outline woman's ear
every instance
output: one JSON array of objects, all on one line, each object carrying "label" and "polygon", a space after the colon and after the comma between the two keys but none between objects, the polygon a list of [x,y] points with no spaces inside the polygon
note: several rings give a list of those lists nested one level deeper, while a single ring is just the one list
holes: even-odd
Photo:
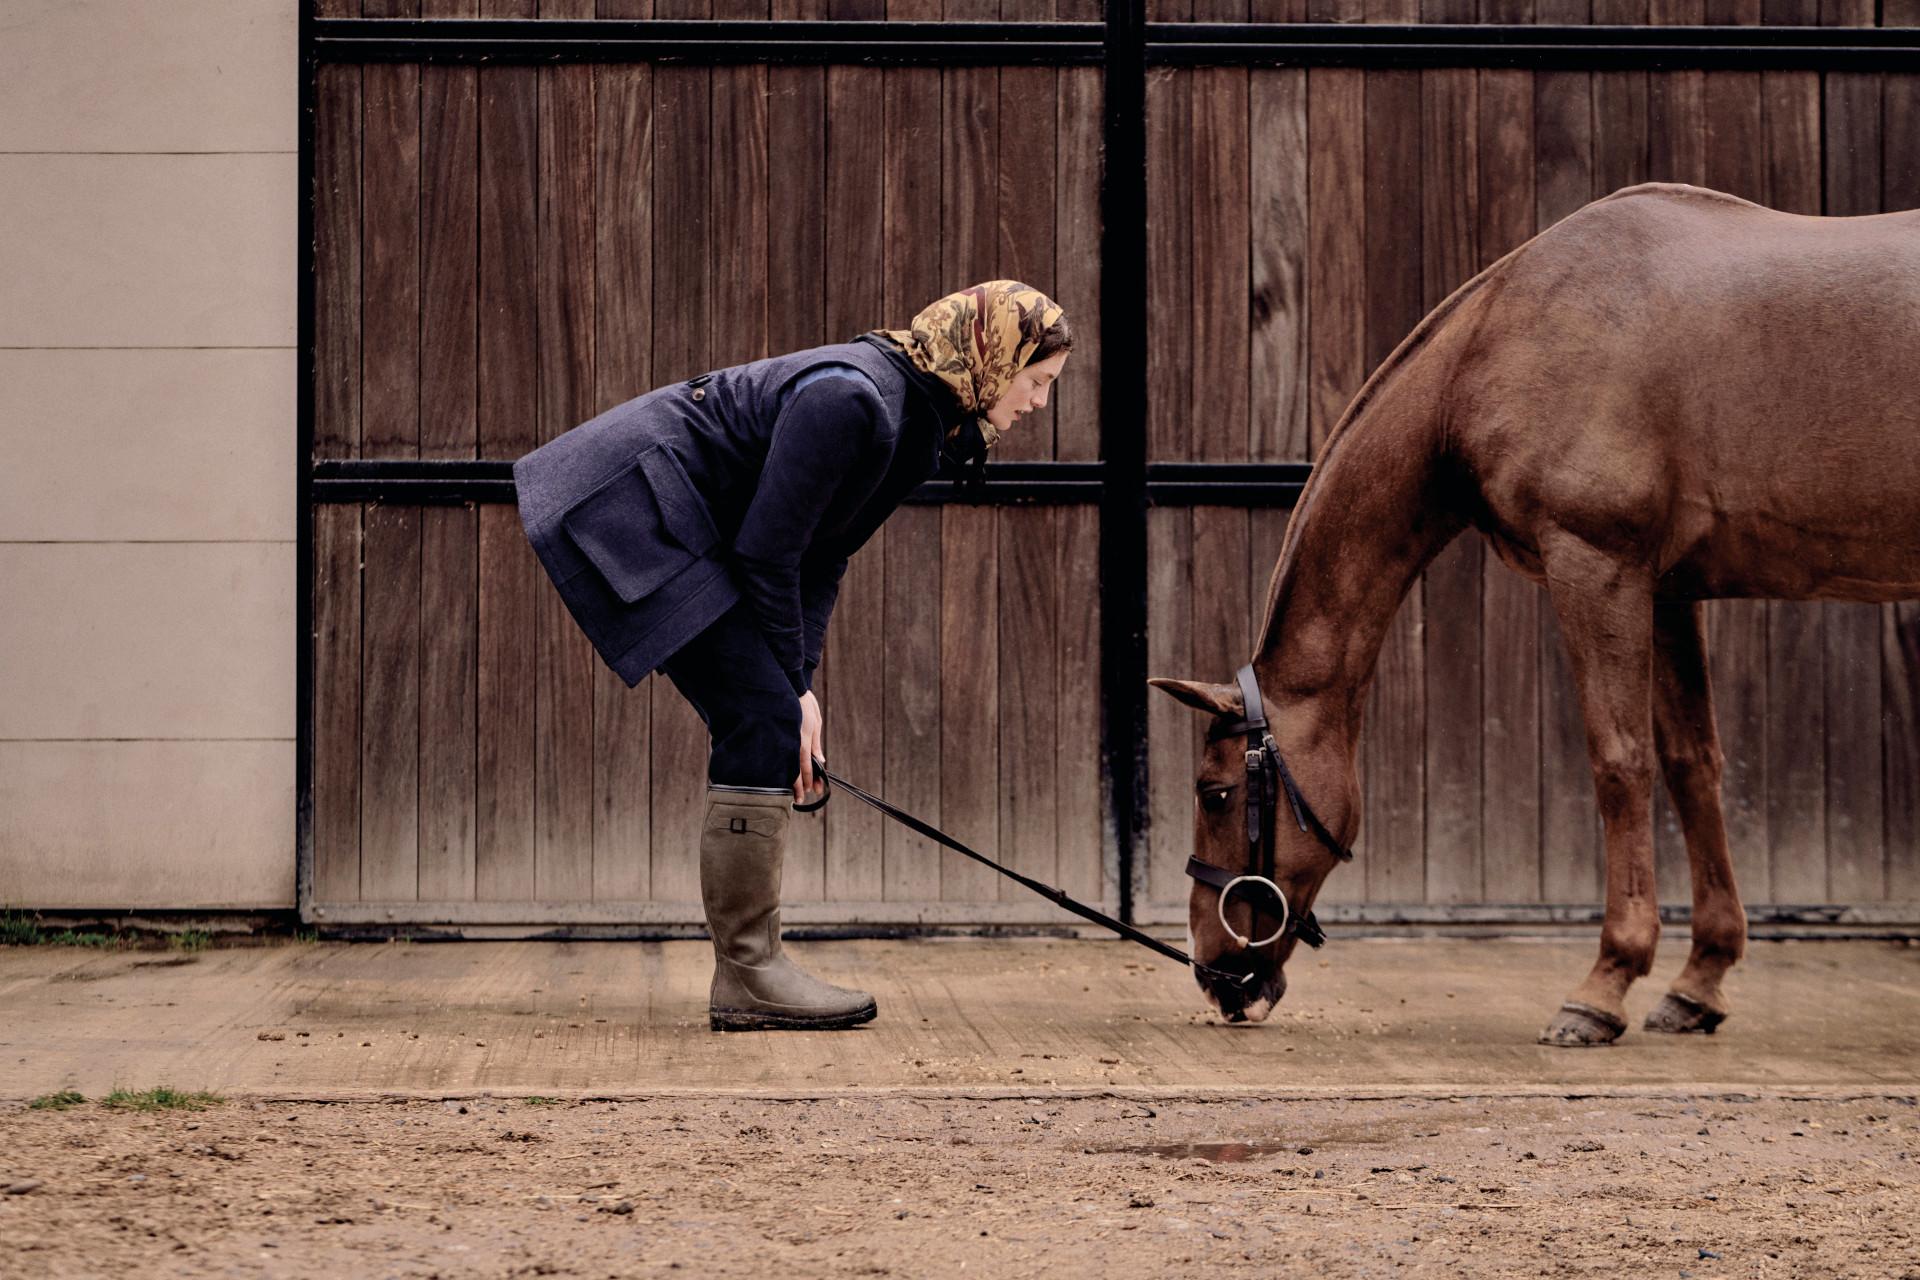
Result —
[{"label": "woman's ear", "polygon": [[1162,690],[1189,707],[1218,716],[1238,717],[1244,714],[1243,697],[1237,685],[1224,685],[1167,678],[1151,678],[1148,682],[1150,686]]}]

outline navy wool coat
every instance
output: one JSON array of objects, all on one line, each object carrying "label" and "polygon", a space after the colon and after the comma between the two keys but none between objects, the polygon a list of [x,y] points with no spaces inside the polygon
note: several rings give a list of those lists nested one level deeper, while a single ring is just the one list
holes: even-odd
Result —
[{"label": "navy wool coat", "polygon": [[941,442],[958,405],[939,384],[875,342],[863,339],[729,368],[643,395],[584,423],[520,459],[513,470],[526,535],[575,619],[611,669],[633,686],[744,598],[752,603],[774,656],[798,692],[808,689],[846,562],[915,487],[939,470]]}]

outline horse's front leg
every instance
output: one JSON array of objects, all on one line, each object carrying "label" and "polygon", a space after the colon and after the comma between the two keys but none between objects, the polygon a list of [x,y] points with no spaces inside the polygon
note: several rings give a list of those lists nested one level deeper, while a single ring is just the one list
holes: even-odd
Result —
[{"label": "horse's front leg", "polygon": [[1691,947],[1688,962],[1660,1004],[1646,1017],[1645,1030],[1660,1032],[1712,1032],[1730,1011],[1720,985],[1726,972],[1744,956],[1747,933],[1744,912],[1735,883],[1721,801],[1723,762],[1712,704],[1706,652],[1703,604],[1693,603],[1656,605],[1653,693],[1654,725],[1663,774],[1682,824],[1690,864],[1693,906]]},{"label": "horse's front leg", "polygon": [[1584,982],[1574,990],[1541,1035],[1541,1042],[1562,1047],[1611,1044],[1626,1028],[1624,997],[1631,983],[1651,970],[1660,932],[1651,817],[1655,754],[1650,702],[1653,603],[1651,573],[1643,566],[1606,553],[1558,530],[1542,540],[1542,556],[1553,601],[1560,618],[1582,703],[1590,761],[1606,842],[1606,906],[1598,959]]}]

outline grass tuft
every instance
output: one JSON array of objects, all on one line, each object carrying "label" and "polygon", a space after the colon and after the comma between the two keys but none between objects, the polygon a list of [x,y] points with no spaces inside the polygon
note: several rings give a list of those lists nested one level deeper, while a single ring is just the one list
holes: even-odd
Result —
[{"label": "grass tuft", "polygon": [[39,944],[42,940],[38,917],[10,909],[0,913],[0,945],[19,946],[30,946]]},{"label": "grass tuft", "polygon": [[107,1109],[148,1112],[170,1110],[199,1111],[223,1104],[226,1099],[210,1091],[186,1092],[162,1085],[143,1091],[134,1091],[117,1086],[99,1101]]},{"label": "grass tuft", "polygon": [[526,1106],[550,1106],[560,1104],[561,1100],[556,1098],[536,1095],[523,1099]]},{"label": "grass tuft", "polygon": [[173,948],[188,953],[195,953],[207,947],[213,939],[209,930],[189,929],[171,937],[170,943]]},{"label": "grass tuft", "polygon": [[71,1089],[66,1089],[36,1097],[28,1105],[30,1109],[47,1109],[63,1111],[82,1104],[86,1101],[83,1095]]}]

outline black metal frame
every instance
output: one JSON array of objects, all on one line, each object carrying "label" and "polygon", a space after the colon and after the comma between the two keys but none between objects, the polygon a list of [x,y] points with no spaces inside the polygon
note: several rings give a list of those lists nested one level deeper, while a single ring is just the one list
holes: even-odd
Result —
[{"label": "black metal frame", "polygon": [[512,503],[511,464],[488,461],[313,460],[315,317],[313,196],[316,77],[321,63],[409,62],[484,65],[632,62],[720,65],[762,63],[914,66],[1099,65],[1104,82],[1102,463],[990,463],[983,492],[940,480],[921,487],[910,502],[1098,503],[1101,509],[1102,733],[1109,879],[1120,889],[1120,918],[1132,921],[1146,798],[1146,512],[1151,505],[1292,506],[1311,470],[1303,464],[1149,463],[1146,438],[1146,341],[1135,303],[1147,291],[1145,82],[1149,66],[1215,65],[1392,68],[1472,67],[1547,70],[1721,70],[1910,71],[1920,69],[1920,28],[1670,27],[1146,23],[1143,0],[1107,0],[1102,23],[935,23],[775,21],[318,19],[304,3],[300,19],[298,440],[297,891],[303,917],[313,904],[313,504],[318,503]]}]

